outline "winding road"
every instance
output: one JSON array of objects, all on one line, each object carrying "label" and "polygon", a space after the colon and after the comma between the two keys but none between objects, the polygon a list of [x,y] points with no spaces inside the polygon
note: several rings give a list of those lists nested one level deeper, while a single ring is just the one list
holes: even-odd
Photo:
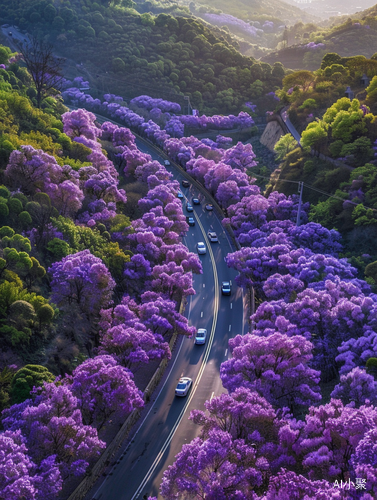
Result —
[{"label": "winding road", "polygon": [[[200,256],[203,267],[203,275],[194,275],[194,287],[197,294],[190,297],[186,309],[186,313],[190,323],[198,328],[206,328],[208,333],[205,345],[195,345],[193,339],[184,338],[180,342],[168,375],[163,383],[157,388],[154,400],[146,416],[138,425],[136,432],[117,462],[99,488],[91,495],[92,500],[127,500],[146,499],[150,495],[159,497],[159,489],[163,473],[174,461],[174,457],[181,449],[183,444],[188,443],[199,434],[200,428],[187,419],[192,409],[204,409],[204,401],[225,392],[221,384],[219,373],[221,363],[228,358],[228,339],[238,334],[246,333],[248,326],[244,305],[242,290],[235,285],[234,279],[237,273],[227,267],[224,259],[227,254],[234,250],[215,212],[205,211],[205,196],[192,187],[181,189],[185,197],[183,210],[185,213],[185,201],[198,196],[201,205],[194,205],[194,215],[196,223],[187,233],[184,242],[192,252],[196,252],[196,243],[203,240],[207,248],[207,254]],[[187,376],[193,379],[193,385],[186,398],[177,398],[173,392],[181,375]],[[137,145],[143,151],[149,153],[154,159],[163,163],[163,159],[153,147],[139,141]],[[231,296],[221,296],[221,281],[230,280],[233,286]],[[216,231],[220,243],[209,243],[207,233],[210,229]],[[181,184],[183,176],[173,165],[167,168]]]}]

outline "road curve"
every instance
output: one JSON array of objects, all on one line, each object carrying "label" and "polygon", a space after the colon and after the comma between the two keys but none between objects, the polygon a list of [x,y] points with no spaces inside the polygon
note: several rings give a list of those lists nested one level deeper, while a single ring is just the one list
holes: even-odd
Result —
[{"label": "road curve", "polygon": [[[157,388],[155,398],[147,414],[141,422],[137,424],[137,429],[132,439],[101,485],[92,491],[91,500],[132,500],[148,498],[149,495],[158,496],[162,476],[167,467],[174,462],[174,457],[181,449],[183,444],[188,443],[198,435],[200,428],[187,419],[192,409],[204,409],[204,402],[224,391],[219,376],[220,365],[228,356],[228,340],[237,334],[246,332],[248,325],[245,317],[242,291],[235,284],[234,279],[237,273],[227,267],[224,258],[233,249],[227,235],[215,213],[206,211],[204,207],[206,198],[193,187],[181,189],[185,197],[183,211],[185,212],[185,201],[197,196],[202,204],[194,207],[195,226],[190,228],[184,240],[190,251],[196,252],[196,243],[204,240],[208,253],[200,257],[203,267],[203,275],[194,275],[194,287],[197,295],[189,297],[186,313],[191,324],[198,328],[206,328],[208,332],[206,345],[202,346],[195,345],[193,339],[182,339],[170,367],[170,371],[162,386]],[[186,398],[176,398],[174,392],[177,382],[182,375],[193,378],[193,387]],[[137,141],[138,148],[150,154],[152,158],[163,163],[163,159],[154,148],[142,141]],[[220,288],[223,280],[229,280],[233,283],[232,296],[222,296]],[[211,229],[218,233],[219,243],[210,244],[206,233]],[[184,178],[173,165],[168,168],[179,182]]]}]

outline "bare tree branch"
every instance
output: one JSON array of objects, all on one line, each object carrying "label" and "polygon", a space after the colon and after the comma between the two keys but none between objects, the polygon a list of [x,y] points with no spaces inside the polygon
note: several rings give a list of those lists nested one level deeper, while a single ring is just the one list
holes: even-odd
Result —
[{"label": "bare tree branch", "polygon": [[54,56],[53,51],[53,46],[37,38],[30,36],[28,41],[20,42],[16,44],[18,49],[22,56],[28,70],[33,80],[37,94],[37,107],[39,108],[44,97],[51,94],[53,90],[60,90],[63,79],[62,70],[64,59]]}]

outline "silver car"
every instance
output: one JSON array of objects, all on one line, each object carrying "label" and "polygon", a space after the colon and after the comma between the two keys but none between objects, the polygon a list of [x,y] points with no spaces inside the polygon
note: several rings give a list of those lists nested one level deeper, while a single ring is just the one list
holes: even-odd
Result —
[{"label": "silver car", "polygon": [[199,328],[195,336],[195,344],[200,345],[202,345],[206,343],[207,330],[203,328]]},{"label": "silver car", "polygon": [[214,231],[208,231],[208,237],[211,243],[213,243],[218,242],[218,238],[216,232]]},{"label": "silver car", "polygon": [[197,245],[197,251],[199,255],[203,255],[206,254],[206,247],[204,243],[202,242],[198,242]]},{"label": "silver car", "polygon": [[181,377],[179,381],[175,390],[175,395],[178,396],[186,396],[192,384],[192,379],[188,377]]}]

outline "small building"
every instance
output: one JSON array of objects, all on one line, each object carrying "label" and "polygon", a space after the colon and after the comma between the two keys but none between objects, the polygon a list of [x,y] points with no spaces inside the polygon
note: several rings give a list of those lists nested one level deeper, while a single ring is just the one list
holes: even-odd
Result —
[{"label": "small building", "polygon": [[362,78],[361,78],[360,82],[362,86],[367,87],[369,86],[370,80],[366,74],[363,74]]},{"label": "small building", "polygon": [[349,98],[352,101],[354,97],[354,93],[351,89],[350,86],[347,86],[345,93],[345,96]]}]

